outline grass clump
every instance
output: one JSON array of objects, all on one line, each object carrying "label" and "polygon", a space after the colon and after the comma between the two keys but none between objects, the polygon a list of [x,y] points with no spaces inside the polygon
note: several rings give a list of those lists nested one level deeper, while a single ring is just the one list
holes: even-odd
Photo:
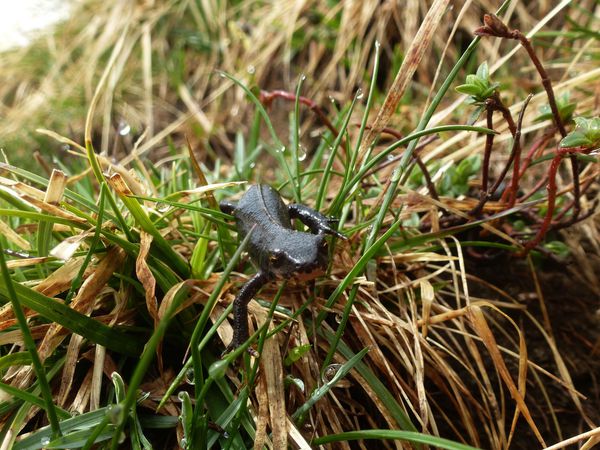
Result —
[{"label": "grass clump", "polygon": [[[506,448],[526,442],[538,447],[564,439],[556,391],[592,429],[594,421],[575,386],[553,330],[538,275],[537,259],[569,252],[555,243],[561,229],[590,228],[591,197],[597,190],[597,115],[585,93],[590,75],[584,57],[563,56],[581,75],[560,83],[545,71],[544,42],[508,27],[513,21],[526,31],[550,21],[560,10],[550,10],[534,24],[530,15],[503,5],[477,29],[476,12],[448,13],[446,1],[435,1],[417,25],[406,18],[406,37],[386,33],[399,18],[392,6],[373,9],[371,16],[349,1],[329,6],[313,1],[298,10],[286,3],[280,12],[255,3],[203,6],[186,0],[162,5],[89,2],[81,12],[98,16],[91,25],[65,25],[64,36],[77,36],[44,78],[16,78],[2,95],[11,110],[5,130],[26,147],[33,137],[14,134],[19,114],[30,114],[31,125],[38,120],[33,96],[18,96],[19,89],[47,90],[61,77],[72,82],[55,102],[76,102],[85,112],[67,133],[63,116],[39,122],[45,148],[59,146],[71,160],[38,158],[47,174],[12,160],[1,165],[2,278],[0,282],[3,389],[1,437],[6,448],[166,447],[221,448],[351,447],[349,441],[448,448]],[[222,357],[221,353],[232,338],[231,303],[241,284],[254,274],[228,215],[217,209],[218,200],[239,197],[249,183],[271,183],[287,200],[302,203],[339,218],[339,228],[349,239],[333,242],[327,275],[307,283],[291,280],[267,285],[249,305],[252,336],[244,346]],[[510,264],[533,281],[542,316],[535,314],[507,288],[495,286],[469,272],[477,264]],[[509,86],[513,74],[503,68],[515,39],[527,52],[515,56],[535,86],[533,98]],[[594,39],[585,26],[543,39]],[[539,334],[536,351],[550,355],[541,365],[531,353],[527,340],[532,328]],[[445,45],[462,28],[478,35],[464,45]],[[436,73],[430,55],[439,56],[440,83],[425,83]],[[564,7],[561,14],[587,18],[579,9]],[[443,26],[448,14],[458,15],[451,31]],[[17,67],[30,53],[8,55]],[[581,278],[589,277],[591,263],[581,261]],[[472,98],[467,108],[452,88]],[[562,159],[569,159],[570,171],[560,172]],[[287,77],[287,91],[272,85]],[[245,352],[252,345],[259,356]]]}]

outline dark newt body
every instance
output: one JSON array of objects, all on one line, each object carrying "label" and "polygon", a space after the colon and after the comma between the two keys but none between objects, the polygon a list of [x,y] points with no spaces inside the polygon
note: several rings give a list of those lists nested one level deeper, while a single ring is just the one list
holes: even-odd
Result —
[{"label": "dark newt body", "polygon": [[[252,185],[237,204],[222,201],[220,205],[221,211],[234,215],[240,239],[252,231],[248,247],[248,252],[259,271],[241,288],[234,302],[234,338],[229,348],[236,348],[248,339],[247,306],[249,302],[266,283],[277,277],[287,278],[298,277],[304,279],[313,278],[327,267],[328,253],[325,233],[344,238],[341,234],[334,230],[330,225],[333,220],[312,209],[300,204],[285,205],[278,192],[268,185]],[[312,233],[298,231],[293,228],[291,222],[293,218],[300,220],[310,229]]]}]

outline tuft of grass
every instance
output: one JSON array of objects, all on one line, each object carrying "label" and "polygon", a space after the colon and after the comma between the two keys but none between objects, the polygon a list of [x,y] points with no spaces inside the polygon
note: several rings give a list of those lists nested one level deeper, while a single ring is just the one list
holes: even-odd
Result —
[{"label": "tuft of grass", "polygon": [[[76,22],[65,24],[54,41],[3,56],[0,95],[7,113],[0,132],[25,149],[38,141],[44,153],[34,163],[13,155],[0,168],[1,255],[0,364],[1,373],[0,436],[4,448],[180,447],[184,448],[349,447],[352,439],[390,449],[402,444],[453,449],[510,447],[520,434],[530,433],[536,446],[565,439],[551,383],[565,393],[583,421],[592,424],[553,333],[534,261],[542,249],[529,256],[525,273],[533,280],[543,314],[540,320],[509,293],[468,272],[466,259],[499,252],[514,255],[521,249],[517,220],[528,237],[547,200],[536,185],[553,156],[541,154],[557,138],[545,135],[553,117],[543,94],[535,94],[526,110],[518,86],[503,92],[504,114],[471,124],[476,116],[451,88],[478,75],[498,82],[483,85],[489,96],[529,74],[532,63],[507,45],[473,38],[467,43],[453,39],[459,30],[471,33],[479,24],[478,11],[448,11],[443,0],[412,14],[400,14],[393,4],[346,2],[281,3],[280,8],[249,2],[213,4],[174,0],[165,4],[83,1]],[[287,201],[301,202],[338,218],[347,241],[333,239],[327,275],[310,282],[288,281],[267,285],[250,305],[251,340],[229,355],[220,355],[233,336],[229,318],[235,293],[255,270],[244,255],[246,241],[237,242],[231,218],[218,209],[218,200],[240,197],[249,182],[273,184]],[[555,71],[566,68],[577,74],[554,85],[558,94],[570,89],[564,117],[592,112],[595,68],[588,66],[595,18],[566,2],[545,12],[516,8],[507,2],[495,12],[530,33]],[[515,136],[505,118],[518,113],[522,147],[530,149],[529,169],[521,185],[537,194],[512,204],[491,200],[477,210],[480,172],[494,178],[509,166],[503,146]],[[538,329],[556,369],[538,365],[525,338],[528,327]],[[592,193],[597,189],[597,161],[594,153],[582,155],[581,183]],[[574,246],[582,280],[596,281],[591,260],[600,254],[596,244],[591,258]],[[571,31],[535,34],[546,23],[560,31],[558,12],[570,17]],[[551,50],[557,43],[588,39],[578,54]],[[19,74],[41,51],[53,65]],[[570,181],[562,181],[561,197],[572,199]],[[283,87],[288,90],[267,103],[265,94]],[[543,423],[536,409],[551,411],[551,424]],[[597,236],[597,225],[579,224],[591,236]],[[484,2],[480,4],[492,13],[498,6]]]}]

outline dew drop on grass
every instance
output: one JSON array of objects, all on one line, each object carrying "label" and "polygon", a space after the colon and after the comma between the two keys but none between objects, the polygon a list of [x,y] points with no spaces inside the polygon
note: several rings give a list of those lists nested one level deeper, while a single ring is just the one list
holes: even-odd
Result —
[{"label": "dew drop on grass", "polygon": [[303,74],[300,76],[300,80],[303,81],[307,80],[306,79],[306,75],[304,74]]},{"label": "dew drop on grass", "polygon": [[124,136],[128,135],[131,131],[131,126],[125,121],[120,121],[118,127],[118,131],[119,135]]},{"label": "dew drop on grass", "polygon": [[375,48],[378,49],[379,49],[381,45],[379,41],[377,39],[375,42]]},{"label": "dew drop on grass", "polygon": [[226,439],[228,439],[230,436],[228,432],[224,431],[222,434],[222,436]]},{"label": "dew drop on grass", "polygon": [[253,65],[248,65],[246,71],[247,69],[248,74],[255,74],[256,70],[255,66]]},{"label": "dew drop on grass", "polygon": [[186,438],[182,438],[180,441],[180,447],[184,449],[186,449],[188,444],[187,445],[187,440]]},{"label": "dew drop on grass", "polygon": [[364,96],[364,94],[361,88],[359,88],[356,93],[356,99],[362,99]]},{"label": "dew drop on grass", "polygon": [[116,404],[118,405],[111,405],[107,408],[106,413],[111,423],[116,425],[120,423],[122,416],[123,409],[120,405]]},{"label": "dew drop on grass", "polygon": [[393,161],[395,157],[393,154],[389,154],[388,156],[387,154],[387,160],[389,161]]},{"label": "dew drop on grass", "polygon": [[41,438],[40,443],[42,446],[46,446],[51,442],[50,437],[45,436]]},{"label": "dew drop on grass", "polygon": [[298,161],[303,161],[306,159],[307,155],[307,151],[305,147],[301,145],[298,150]]},{"label": "dew drop on grass", "polygon": [[257,163],[253,162],[249,164],[249,166],[251,169],[255,168],[256,164]]},{"label": "dew drop on grass", "polygon": [[329,96],[329,99],[332,104],[334,104],[336,102],[334,98],[331,96]]},{"label": "dew drop on grass", "polygon": [[326,382],[330,382],[335,376],[342,366],[342,364],[338,364],[336,363],[330,365],[326,367],[325,371],[323,373],[323,381]]},{"label": "dew drop on grass", "polygon": [[170,207],[170,205],[163,203],[157,203],[156,206],[156,210],[160,213],[164,213],[168,211]]},{"label": "dew drop on grass", "polygon": [[185,382],[190,385],[194,385],[195,383],[194,374],[194,370],[192,369],[188,369],[185,373]]}]

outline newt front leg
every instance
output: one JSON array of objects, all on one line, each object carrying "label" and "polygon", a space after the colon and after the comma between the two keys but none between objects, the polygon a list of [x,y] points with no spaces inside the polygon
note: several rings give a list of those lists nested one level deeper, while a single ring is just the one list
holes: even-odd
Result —
[{"label": "newt front leg", "polygon": [[337,219],[330,218],[311,208],[301,204],[288,204],[288,210],[290,218],[296,218],[299,220],[310,229],[312,233],[319,234],[330,234],[342,239],[346,239],[346,237],[331,227],[332,223],[337,222]]}]

